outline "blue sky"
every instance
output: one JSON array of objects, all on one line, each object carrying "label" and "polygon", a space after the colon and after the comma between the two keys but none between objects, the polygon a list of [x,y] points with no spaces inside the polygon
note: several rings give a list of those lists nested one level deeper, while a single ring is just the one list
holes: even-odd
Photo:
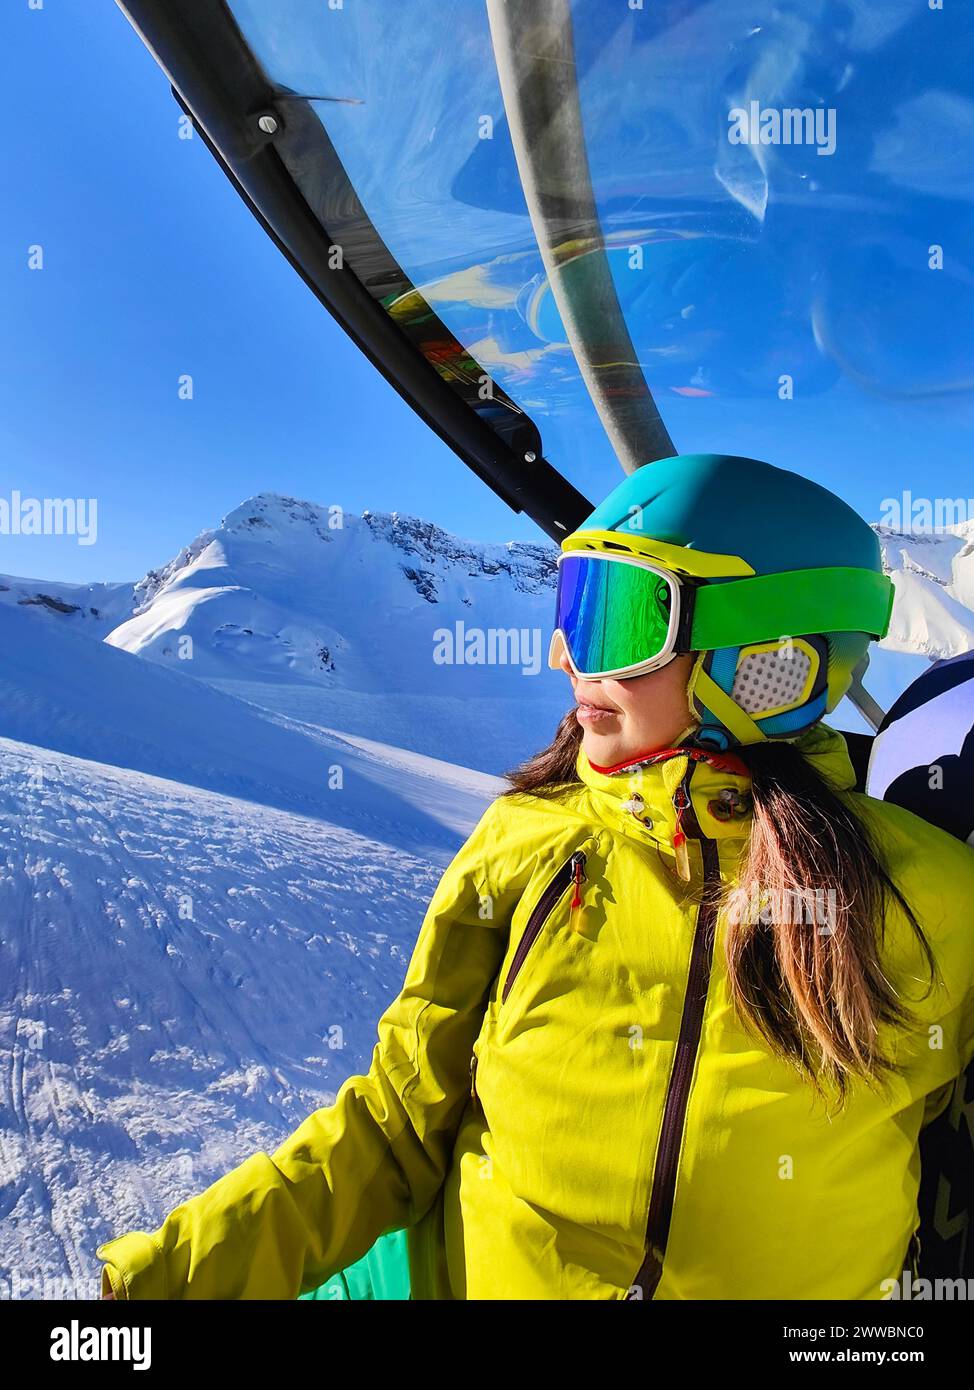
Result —
[{"label": "blue sky", "polygon": [[[261,231],[199,140],[177,139],[178,109],[156,64],[114,4],[48,2],[43,12],[8,3],[0,20],[0,44],[13,59],[5,86],[9,110],[17,113],[18,139],[7,141],[0,297],[4,305],[0,373],[0,493],[99,498],[99,541],[86,548],[67,538],[0,537],[0,572],[76,580],[135,578],[164,561],[249,495],[268,489],[343,507],[412,511],[467,535],[537,538],[537,529],[495,500],[403,403],[346,338]],[[44,245],[44,271],[27,271],[27,247]],[[193,375],[194,400],[178,400],[178,378]]]},{"label": "blue sky", "polygon": [[[83,548],[71,538],[0,537],[0,572],[76,580],[135,578],[161,563],[247,496],[268,489],[348,508],[408,511],[479,539],[539,539],[534,524],[507,511],[416,418],[353,347],[259,229],[199,140],[178,139],[179,112],[154,61],[114,5],[48,0],[39,12],[16,0],[0,16],[0,44],[7,58],[6,214],[1,231],[0,495],[98,497],[99,543]],[[919,74],[903,110],[875,105],[887,125],[869,138],[873,200],[844,211],[864,169],[856,160],[805,160],[817,178],[826,167],[836,186],[813,205],[827,220],[813,226],[796,194],[799,164],[782,165],[780,211],[763,225],[761,244],[790,281],[784,298],[734,278],[710,283],[716,311],[706,327],[718,344],[703,380],[717,387],[709,396],[660,398],[678,447],[748,453],[810,473],[875,519],[885,497],[900,491],[965,497],[974,492],[968,445],[972,421],[969,392],[936,390],[970,362],[971,315],[956,286],[974,281],[968,268],[931,300],[922,255],[928,241],[947,241],[954,268],[970,244],[970,105],[930,102],[921,69],[950,54],[949,35],[932,29],[928,51],[912,33],[878,71],[887,76],[908,56]],[[784,404],[740,387],[811,276],[831,276],[824,330],[836,352],[892,381],[919,376],[934,387],[920,399],[893,398],[840,377]],[[549,456],[597,499],[619,478],[597,426],[567,412],[541,422]],[[623,109],[625,91],[645,92],[643,80],[617,90],[605,80],[586,89],[593,161],[600,188],[626,185],[608,118],[639,116]],[[631,48],[632,61],[671,63],[665,32]],[[685,85],[689,124],[694,101],[713,98],[706,53],[701,50],[699,92]],[[937,133],[937,121],[950,121],[951,137],[916,148],[915,130]],[[875,247],[898,216],[878,288],[868,278],[886,254]],[[373,107],[334,108],[337,119],[385,118]],[[751,163],[720,173],[725,188],[755,173]],[[44,270],[27,270],[27,247],[43,245]],[[675,308],[662,296],[650,302],[647,323]],[[178,380],[186,372],[194,379],[194,400],[179,400]],[[375,50],[351,45],[348,81],[356,80],[353,58]],[[443,316],[461,333],[462,312],[445,307]],[[318,14],[320,6],[289,0],[290,8]],[[396,8],[371,6],[372,22]],[[671,143],[683,159],[686,131]],[[579,45],[588,42],[579,4]],[[860,37],[859,70],[869,69]],[[662,131],[660,160],[671,156]],[[592,90],[609,100],[593,108]]]}]

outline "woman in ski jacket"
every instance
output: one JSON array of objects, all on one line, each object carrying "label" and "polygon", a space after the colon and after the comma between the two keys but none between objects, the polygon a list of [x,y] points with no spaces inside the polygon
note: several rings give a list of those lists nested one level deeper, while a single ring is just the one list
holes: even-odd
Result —
[{"label": "woman in ski jacket", "polygon": [[466,1299],[882,1299],[915,1255],[920,1131],[942,1108],[974,1049],[974,853],[903,809],[858,795],[844,738],[820,722],[844,695],[871,639],[885,634],[893,594],[873,531],[840,500],[812,482],[749,459],[690,456],[654,463],[626,479],[562,547],[552,662],[569,676],[576,702],[550,746],[517,771],[453,861],[432,897],[401,992],[382,1017],[371,1065],[270,1155],[260,1152],[173,1212],[154,1234],[130,1233],[101,1246],[105,1291],[125,1298],[295,1298],[362,1258],[381,1235],[407,1228],[411,1297]]}]

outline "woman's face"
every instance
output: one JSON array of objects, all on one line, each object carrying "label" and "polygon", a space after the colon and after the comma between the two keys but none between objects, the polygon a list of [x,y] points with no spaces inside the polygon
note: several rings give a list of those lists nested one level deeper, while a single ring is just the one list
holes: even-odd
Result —
[{"label": "woman's face", "polygon": [[670,747],[695,722],[689,708],[687,687],[694,661],[693,654],[678,656],[657,671],[624,680],[584,680],[574,676],[566,654],[562,652],[560,664],[570,680],[577,704],[576,717],[583,730],[583,747],[591,762],[602,767],[615,766],[639,754]]}]

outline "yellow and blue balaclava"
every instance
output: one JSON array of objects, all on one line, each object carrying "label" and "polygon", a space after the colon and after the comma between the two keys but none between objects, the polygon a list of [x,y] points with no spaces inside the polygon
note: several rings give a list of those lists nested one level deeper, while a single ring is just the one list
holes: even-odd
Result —
[{"label": "yellow and blue balaclava", "polygon": [[[892,582],[883,574],[878,537],[853,509],[829,491],[804,477],[749,458],[700,454],[659,460],[627,477],[561,546],[559,622],[569,610],[561,590],[577,557],[599,555],[650,563],[665,576],[676,576],[682,620],[668,635],[670,654],[697,653],[687,691],[696,724],[686,735],[685,744],[717,750],[769,740],[796,738],[838,705],[872,639],[885,636],[892,606]],[[619,631],[642,620],[625,596],[633,587],[615,584],[596,600],[601,625]],[[553,640],[551,665],[557,665],[557,642]],[[567,634],[559,628],[554,637],[565,643]]]}]

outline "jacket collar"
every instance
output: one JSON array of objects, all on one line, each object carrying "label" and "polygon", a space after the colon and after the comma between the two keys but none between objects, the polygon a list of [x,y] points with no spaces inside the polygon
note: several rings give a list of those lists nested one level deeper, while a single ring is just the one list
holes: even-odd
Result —
[{"label": "jacket collar", "polygon": [[[691,838],[697,833],[693,820],[703,836],[720,840],[742,840],[747,834],[751,817],[750,778],[738,757],[729,755],[704,758],[687,749],[674,750],[660,761],[637,760],[609,770],[593,766],[581,747],[575,764],[579,778],[601,800],[605,820],[633,836],[669,845],[677,828],[678,805],[683,799],[681,787],[689,794],[689,809],[683,813],[682,827]],[[855,776],[843,736],[820,723],[796,742],[800,750],[838,791],[854,787]]]}]

